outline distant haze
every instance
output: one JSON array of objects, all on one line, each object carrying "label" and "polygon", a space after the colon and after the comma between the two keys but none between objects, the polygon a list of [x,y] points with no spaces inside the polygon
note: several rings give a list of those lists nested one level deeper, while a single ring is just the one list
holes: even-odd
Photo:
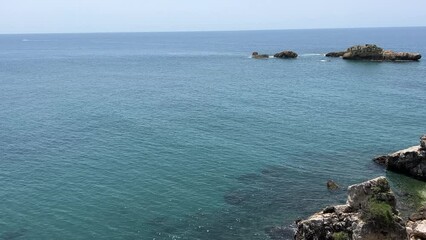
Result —
[{"label": "distant haze", "polygon": [[356,1],[334,0],[303,0],[295,1],[273,0],[131,0],[2,0],[0,7],[0,33],[51,33],[74,32],[135,32],[158,31],[200,31],[223,30],[251,30],[276,29],[321,28],[385,27],[412,26],[426,26],[426,0],[420,0],[360,0]]}]

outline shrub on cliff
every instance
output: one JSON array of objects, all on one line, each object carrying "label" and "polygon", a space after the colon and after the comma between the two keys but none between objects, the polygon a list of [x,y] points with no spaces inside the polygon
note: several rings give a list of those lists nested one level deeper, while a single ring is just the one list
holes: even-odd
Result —
[{"label": "shrub on cliff", "polygon": [[335,232],[334,234],[333,232],[332,239],[335,240],[349,240],[349,236],[348,233],[344,232]]},{"label": "shrub on cliff", "polygon": [[392,208],[388,203],[378,201],[374,199],[371,199],[368,204],[368,205],[363,214],[363,217],[366,221],[371,222],[381,227],[391,227],[394,223]]}]

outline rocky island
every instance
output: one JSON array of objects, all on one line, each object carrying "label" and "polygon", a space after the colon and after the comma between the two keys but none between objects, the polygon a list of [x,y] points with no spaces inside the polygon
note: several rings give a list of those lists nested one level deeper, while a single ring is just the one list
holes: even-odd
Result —
[{"label": "rocky island", "polygon": [[283,51],[279,53],[277,53],[273,56],[276,58],[297,58],[298,56],[299,55],[295,52],[291,51]]},{"label": "rocky island", "polygon": [[324,56],[329,57],[341,57],[348,60],[359,60],[382,61],[417,61],[421,58],[421,54],[417,53],[403,52],[395,52],[391,50],[385,50],[373,44],[367,44],[363,45],[359,45],[353,46],[349,48],[345,51],[333,52],[328,53]]},{"label": "rocky island", "polygon": [[386,167],[388,170],[404,174],[423,181],[426,181],[426,134],[420,137],[420,145],[415,146],[386,155],[377,157],[372,160],[377,163]]},{"label": "rocky island", "polygon": [[251,58],[258,59],[268,59],[269,57],[269,55],[267,54],[260,54],[257,52],[253,52],[251,56]]},{"label": "rocky island", "polygon": [[[277,53],[272,56],[275,58],[280,58],[284,59],[293,58],[297,58],[298,56],[298,55],[296,52],[292,51],[285,50],[287,51],[284,51]],[[269,57],[269,55],[267,54],[260,54],[257,52],[253,52],[251,56],[251,58],[258,59],[268,59]]]}]

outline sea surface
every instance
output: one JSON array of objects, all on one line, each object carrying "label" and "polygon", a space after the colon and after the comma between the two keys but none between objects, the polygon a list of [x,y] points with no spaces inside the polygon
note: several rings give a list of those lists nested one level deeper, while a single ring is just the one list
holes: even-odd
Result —
[{"label": "sea surface", "polygon": [[[111,239],[256,239],[270,239],[267,233],[271,226],[284,226],[287,238],[291,239],[291,225],[296,219],[308,216],[328,205],[345,202],[346,191],[329,192],[324,184],[331,178],[344,189],[350,185],[382,175],[388,176],[396,193],[406,206],[414,206],[426,196],[426,184],[399,175],[386,172],[371,161],[372,157],[418,144],[419,136],[426,132],[426,58],[418,62],[400,63],[359,62],[323,57],[328,51],[339,51],[356,44],[374,43],[386,49],[426,53],[426,28],[378,28],[374,29],[346,29],[222,32],[77,34],[0,35],[0,240]],[[273,54],[283,50],[293,50],[300,54],[296,60],[273,59],[263,60],[250,59],[251,51]]]}]

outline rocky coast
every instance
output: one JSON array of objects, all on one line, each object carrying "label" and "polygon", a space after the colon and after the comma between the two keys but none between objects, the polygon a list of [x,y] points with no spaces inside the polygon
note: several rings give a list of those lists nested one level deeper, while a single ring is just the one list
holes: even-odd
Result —
[{"label": "rocky coast", "polygon": [[422,181],[426,181],[426,134],[420,137],[420,145],[414,146],[386,155],[376,157],[372,160],[383,166],[388,170],[404,174]]},{"label": "rocky coast", "polygon": [[[419,209],[413,209],[409,212],[414,212],[406,219],[402,218],[397,208],[397,201],[395,196],[390,187],[388,180],[384,177],[379,177],[362,183],[349,186],[347,190],[347,199],[346,204],[325,207],[322,211],[316,213],[303,220],[297,220],[295,223],[295,229],[294,240],[426,240],[426,205]],[[374,161],[384,166],[389,170],[405,174],[419,180],[426,181],[426,135],[420,136],[420,144],[388,155],[381,156],[374,158]],[[267,230],[267,232],[272,239],[277,240],[287,239],[283,236],[288,233],[288,227],[274,227]],[[329,180],[326,185],[329,190],[333,191],[340,188],[334,181]]]},{"label": "rocky coast", "polygon": [[296,240],[315,239],[331,239],[352,239],[379,240],[392,239],[397,240],[406,239],[407,235],[404,222],[399,216],[396,206],[396,200],[394,195],[390,189],[388,181],[385,177],[381,177],[359,184],[353,185],[348,188],[348,196],[346,205],[330,206],[304,220],[297,222],[297,229],[295,237]]},{"label": "rocky coast", "polygon": [[[400,217],[397,207],[396,199],[385,177],[380,177],[362,183],[349,186],[347,190],[348,195],[346,204],[326,207],[320,212],[316,213],[304,220],[300,220],[296,221],[296,230],[294,240],[407,240],[422,240],[426,239],[426,208],[422,208],[411,215],[407,222]],[[276,237],[275,239],[281,239]]]}]

